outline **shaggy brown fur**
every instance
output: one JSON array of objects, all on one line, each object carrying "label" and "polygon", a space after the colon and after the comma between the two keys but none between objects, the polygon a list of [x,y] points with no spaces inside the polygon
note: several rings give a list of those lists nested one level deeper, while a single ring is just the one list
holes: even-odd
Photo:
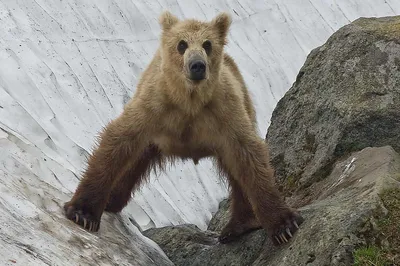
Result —
[{"label": "shaggy brown fur", "polygon": [[[161,45],[150,64],[144,72],[134,96],[130,102],[126,105],[122,114],[108,125],[101,134],[99,145],[88,161],[88,167],[71,201],[65,204],[66,216],[90,231],[98,231],[103,211],[119,212],[129,201],[132,189],[136,188],[155,166],[162,166],[165,161],[178,158],[198,160],[205,157],[213,157],[220,170],[228,179],[231,185],[232,209],[231,220],[221,233],[220,242],[227,242],[250,230],[261,227],[265,228],[275,243],[287,242],[303,219],[298,213],[287,206],[274,186],[273,171],[270,166],[267,144],[258,136],[255,111],[240,71],[234,61],[223,50],[231,20],[230,16],[224,13],[220,14],[210,22],[202,22],[195,20],[179,20],[169,12],[164,12],[159,20],[162,27]],[[193,63],[199,61],[203,62],[204,75],[199,78],[193,78]]]}]

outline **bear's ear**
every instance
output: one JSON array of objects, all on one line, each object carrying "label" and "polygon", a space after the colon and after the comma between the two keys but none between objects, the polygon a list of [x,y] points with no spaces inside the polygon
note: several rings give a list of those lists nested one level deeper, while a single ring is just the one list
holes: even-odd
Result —
[{"label": "bear's ear", "polygon": [[174,25],[178,22],[179,22],[179,19],[172,14],[172,13],[168,11],[164,11],[160,16],[159,21],[162,28],[165,31],[169,30]]},{"label": "bear's ear", "polygon": [[232,21],[231,16],[227,13],[224,12],[219,14],[211,21],[212,25],[216,28],[220,38],[222,38],[225,42],[225,39],[228,33],[228,31]]}]

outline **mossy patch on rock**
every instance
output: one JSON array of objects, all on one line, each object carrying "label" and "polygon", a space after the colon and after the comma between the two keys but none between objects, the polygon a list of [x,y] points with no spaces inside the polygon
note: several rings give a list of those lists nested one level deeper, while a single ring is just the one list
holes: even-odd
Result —
[{"label": "mossy patch on rock", "polygon": [[389,261],[387,261],[381,249],[375,246],[367,246],[369,247],[364,247],[357,249],[354,253],[354,261],[355,259],[353,266],[385,266],[389,265]]},{"label": "mossy patch on rock", "polygon": [[369,245],[357,248],[354,253],[354,266],[369,265],[376,265],[380,266],[393,265],[400,265],[400,188],[391,188],[383,191],[380,196],[383,203],[388,212],[387,216],[379,218],[376,223],[378,234],[380,235],[380,239],[379,243],[372,243]]}]

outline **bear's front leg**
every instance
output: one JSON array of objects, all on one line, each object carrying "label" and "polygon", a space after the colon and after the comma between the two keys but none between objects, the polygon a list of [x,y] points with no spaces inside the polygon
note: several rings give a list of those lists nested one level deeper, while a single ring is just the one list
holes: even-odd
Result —
[{"label": "bear's front leg", "polygon": [[88,166],[72,199],[64,205],[66,217],[89,231],[98,231],[100,224],[100,219],[108,201],[114,180],[125,174],[128,166],[135,162],[143,151],[146,143],[142,136],[146,136],[145,132],[137,131],[141,127],[131,125],[132,121],[131,117],[123,113],[120,117],[110,123],[101,134],[99,146],[90,157],[88,161]]},{"label": "bear's front leg", "polygon": [[123,174],[119,176],[119,178],[114,180],[109,199],[105,209],[105,211],[109,212],[116,213],[120,212],[128,203],[131,198],[132,191],[139,186],[141,182],[145,180],[148,175],[149,175],[151,170],[156,168],[157,166],[162,167],[162,157],[161,152],[157,146],[152,144],[145,148],[144,152],[140,155],[135,165],[131,164],[130,166],[128,163],[127,171]]},{"label": "bear's front leg", "polygon": [[[242,135],[240,131],[234,134],[239,138],[232,138],[226,142],[223,148],[218,155],[219,155],[229,174],[230,173],[237,182],[248,199],[258,220],[267,232],[274,244],[281,244],[287,242],[295,233],[304,219],[297,211],[290,208],[280,196],[278,191],[273,182],[273,172],[269,164],[269,157],[266,143],[261,138],[250,132]],[[225,236],[230,232],[224,232]]]}]

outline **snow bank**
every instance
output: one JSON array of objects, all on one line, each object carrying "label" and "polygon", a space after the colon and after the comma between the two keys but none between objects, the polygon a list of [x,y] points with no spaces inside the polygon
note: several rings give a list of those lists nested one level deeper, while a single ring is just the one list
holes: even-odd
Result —
[{"label": "snow bank", "polygon": [[[81,0],[1,0],[0,5],[0,158],[0,251],[2,264],[17,257],[32,263],[60,262],[65,256],[76,262],[81,248],[70,252],[67,246],[75,245],[73,238],[78,236],[101,248],[100,239],[113,238],[112,232],[130,230],[133,239],[142,239],[135,232],[129,219],[135,220],[142,229],[157,226],[185,223],[193,223],[204,229],[219,201],[227,195],[227,188],[217,177],[209,160],[203,160],[196,167],[190,162],[178,165],[150,181],[134,198],[120,216],[105,215],[103,226],[98,236],[89,235],[63,218],[61,206],[71,196],[77,185],[87,157],[92,148],[95,136],[106,123],[117,116],[133,93],[141,73],[149,62],[158,44],[159,27],[157,18],[162,10],[168,9],[181,18],[212,19],[219,11],[228,11],[234,16],[227,50],[239,64],[257,109],[260,133],[264,137],[274,106],[290,86],[309,52],[322,43],[338,28],[361,16],[383,16],[400,14],[400,2],[396,0],[318,0],[252,1],[178,0],[172,1]],[[142,253],[140,245],[135,248]],[[150,251],[144,251],[147,257]]]}]

